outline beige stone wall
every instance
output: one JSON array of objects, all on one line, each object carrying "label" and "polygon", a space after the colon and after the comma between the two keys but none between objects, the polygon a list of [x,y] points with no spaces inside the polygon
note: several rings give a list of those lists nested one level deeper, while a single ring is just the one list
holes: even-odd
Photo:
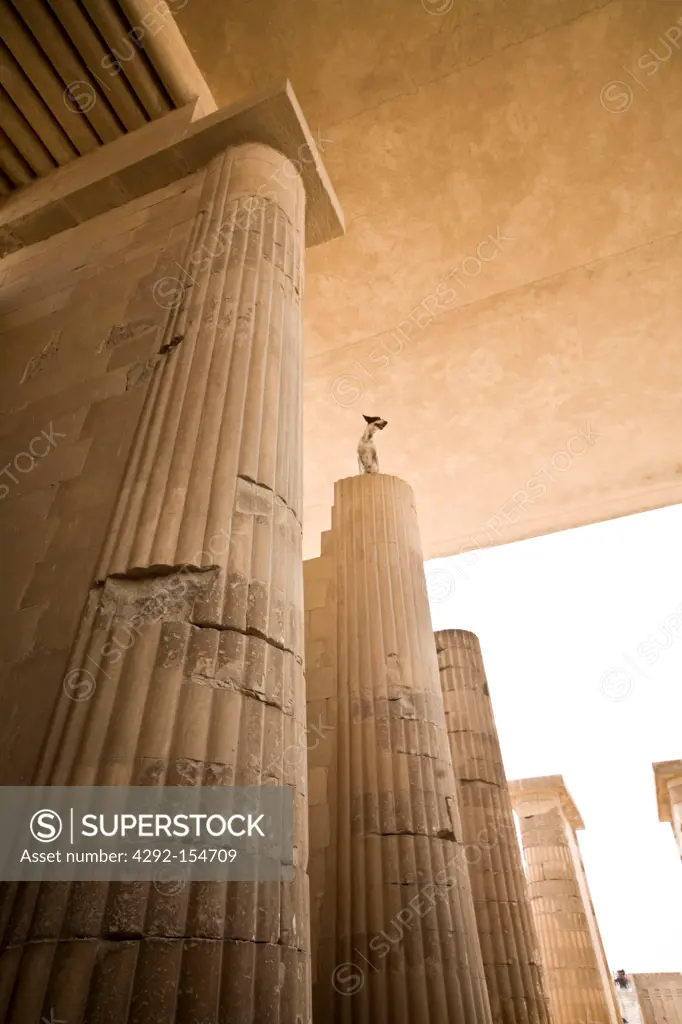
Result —
[{"label": "beige stone wall", "polygon": [[643,1024],[682,1024],[682,974],[676,973],[651,973],[647,974],[635,974],[631,976],[639,999]]},{"label": "beige stone wall", "polygon": [[154,301],[153,284],[168,274],[180,274],[173,261],[182,262],[198,197],[196,179],[190,178],[4,258],[0,267],[0,332],[2,339],[0,390],[0,525],[3,583],[0,589],[0,785],[29,783],[53,708],[63,684],[66,659],[87,594],[142,405],[152,364],[173,297],[168,287]]}]

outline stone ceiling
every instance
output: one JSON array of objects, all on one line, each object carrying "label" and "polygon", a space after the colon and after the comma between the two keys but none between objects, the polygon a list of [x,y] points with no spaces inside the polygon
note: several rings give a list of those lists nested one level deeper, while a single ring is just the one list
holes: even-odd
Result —
[{"label": "stone ceiling", "polygon": [[317,554],[320,531],[328,527],[334,479],[357,472],[355,449],[364,413],[385,415],[390,424],[378,440],[381,469],[405,478],[414,485],[426,557],[446,555],[467,547],[513,540],[682,501],[680,428],[682,289],[682,1],[630,0],[597,4],[588,0],[360,0],[172,0],[179,27],[220,106],[290,78],[318,142],[347,220],[346,236],[308,251],[305,304],[305,555]]},{"label": "stone ceiling", "polygon": [[[174,101],[144,49],[133,48],[130,37],[136,20],[133,12],[113,0],[84,0],[84,7],[70,0],[50,4],[36,0],[0,0],[0,123],[0,196],[8,195],[35,180],[164,115],[174,107]],[[113,49],[122,56],[123,75],[114,66]],[[138,58],[134,62],[125,59],[132,53]]]}]

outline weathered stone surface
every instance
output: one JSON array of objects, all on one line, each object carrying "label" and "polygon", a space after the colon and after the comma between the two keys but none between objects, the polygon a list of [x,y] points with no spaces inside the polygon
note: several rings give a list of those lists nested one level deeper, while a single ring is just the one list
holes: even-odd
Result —
[{"label": "weathered stone surface", "polygon": [[640,973],[630,975],[639,1004],[642,1024],[682,1024],[682,974],[672,973]]},{"label": "weathered stone surface", "polygon": [[614,989],[608,968],[575,832],[585,827],[560,775],[509,782],[509,788],[513,806],[519,817],[528,877],[531,907],[537,931],[551,1011],[556,1024],[576,1024],[582,1020],[599,1024],[621,1024]]},{"label": "weathered stone surface", "polygon": [[[229,151],[206,167],[197,216],[185,260],[193,280],[162,313],[158,359],[148,384],[140,387],[144,402],[99,567],[91,571],[89,595],[33,781],[39,784],[291,785],[294,790],[294,882],[192,884],[167,892],[145,884],[12,886],[3,899],[0,1016],[10,1024],[24,1024],[45,1014],[90,1024],[201,1024],[236,1020],[258,1024],[310,1024],[310,996],[304,683],[302,674],[300,290],[305,198],[300,179],[283,157],[263,145],[246,145]],[[250,201],[264,181],[285,172],[277,199]],[[136,339],[128,329],[103,335],[127,345]],[[302,756],[287,759],[283,752],[296,749]]]},{"label": "weathered stone surface", "polygon": [[682,759],[673,761],[659,762],[653,765],[656,788],[657,802],[660,822],[670,822],[679,851],[682,859]]},{"label": "weathered stone surface", "polygon": [[[485,1024],[491,1021],[465,856],[426,591],[419,531],[411,488],[396,477],[377,474],[349,478],[336,482],[331,534],[326,538],[324,556],[304,565],[306,604],[306,657],[310,792],[315,798],[310,815],[310,870],[314,964],[313,1000],[315,1020],[391,1024],[447,1024],[454,1020]],[[327,803],[316,803],[323,786]],[[321,735],[312,737],[313,723]]]},{"label": "weathered stone surface", "polygon": [[[64,679],[64,665],[94,573],[148,386],[125,391],[127,365],[141,357],[137,352],[111,370],[107,360],[124,351],[98,352],[113,323],[136,321],[139,309],[148,316],[152,283],[138,274],[163,275],[173,260],[181,260],[199,197],[197,177],[152,198],[142,209],[126,208],[3,260],[0,269],[3,373],[0,377],[0,525],[3,583],[0,589],[0,675],[0,780],[3,785],[30,783]],[[159,329],[168,314],[151,300]],[[47,303],[53,309],[47,317],[42,307]]]},{"label": "weathered stone surface", "polygon": [[458,795],[463,839],[473,893],[476,918],[491,1009],[493,1024],[552,1024],[541,972],[538,943],[532,918],[499,741],[478,638],[468,631],[455,629],[436,632],[435,637],[447,728]]}]

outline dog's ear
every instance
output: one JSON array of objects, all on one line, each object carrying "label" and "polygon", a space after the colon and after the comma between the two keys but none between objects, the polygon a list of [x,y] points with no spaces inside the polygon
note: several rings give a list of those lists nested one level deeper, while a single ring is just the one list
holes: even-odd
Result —
[{"label": "dog's ear", "polygon": [[368,416],[363,414],[363,417],[366,421],[369,424],[377,422],[380,420],[380,417],[374,416]]}]

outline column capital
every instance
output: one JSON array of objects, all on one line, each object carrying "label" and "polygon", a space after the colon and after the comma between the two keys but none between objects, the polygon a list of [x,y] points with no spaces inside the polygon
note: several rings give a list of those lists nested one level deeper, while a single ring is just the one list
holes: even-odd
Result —
[{"label": "column capital", "polygon": [[338,490],[346,490],[351,487],[363,486],[369,488],[374,487],[374,481],[380,479],[388,481],[389,480],[397,482],[392,486],[398,486],[408,491],[413,493],[413,489],[411,485],[403,479],[390,474],[382,473],[355,473],[353,475],[336,480],[334,484],[335,497]]},{"label": "column capital", "polygon": [[463,629],[453,629],[436,630],[434,633],[437,651],[440,653],[448,650],[460,648],[466,650],[480,652],[480,641],[478,637],[474,632]]},{"label": "column capital", "polygon": [[508,782],[510,795],[514,809],[520,816],[530,816],[538,811],[539,806],[559,806],[565,819],[576,832],[585,828],[584,823],[575,803],[561,775],[553,775],[512,781]]},{"label": "column capital", "polygon": [[654,774],[659,821],[673,823],[672,803],[670,792],[670,785],[674,783],[682,785],[682,759],[653,763],[652,767]]}]

